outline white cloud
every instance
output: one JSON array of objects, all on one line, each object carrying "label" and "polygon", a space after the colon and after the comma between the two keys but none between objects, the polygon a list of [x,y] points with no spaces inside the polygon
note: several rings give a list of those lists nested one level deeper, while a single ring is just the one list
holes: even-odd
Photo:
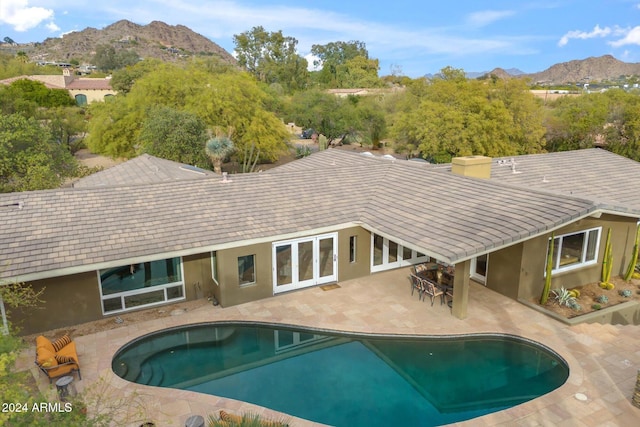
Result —
[{"label": "white cloud", "polygon": [[53,10],[40,7],[30,7],[27,0],[2,0],[0,3],[0,23],[9,25],[16,31],[23,32],[38,26],[43,22],[52,20],[54,15]]},{"label": "white cloud", "polygon": [[605,37],[611,34],[613,31],[610,27],[606,27],[602,28],[597,24],[591,32],[577,31],[570,31],[563,35],[559,41],[557,45],[561,47],[564,46],[568,43],[570,39],[589,39],[599,37]]},{"label": "white cloud", "polygon": [[618,47],[626,45],[640,45],[640,25],[630,29],[626,31],[624,37],[616,41],[610,42],[608,43],[614,47]]},{"label": "white cloud", "polygon": [[485,26],[513,15],[516,12],[507,10],[501,11],[487,10],[473,13],[467,16],[467,22],[471,25],[478,27]]}]

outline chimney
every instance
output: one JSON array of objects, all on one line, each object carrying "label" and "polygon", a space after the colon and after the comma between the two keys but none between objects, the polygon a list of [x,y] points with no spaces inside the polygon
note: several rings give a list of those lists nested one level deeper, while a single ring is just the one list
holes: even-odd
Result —
[{"label": "chimney", "polygon": [[452,173],[464,176],[485,179],[490,179],[491,175],[491,165],[492,161],[491,157],[481,156],[464,156],[462,157],[456,157],[452,159],[451,169]]}]

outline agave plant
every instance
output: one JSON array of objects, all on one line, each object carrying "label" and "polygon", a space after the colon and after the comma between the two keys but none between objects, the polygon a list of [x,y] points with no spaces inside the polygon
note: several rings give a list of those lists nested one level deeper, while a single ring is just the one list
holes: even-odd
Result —
[{"label": "agave plant", "polygon": [[576,303],[577,305],[576,299],[571,292],[563,287],[559,288],[561,289],[556,289],[552,291],[554,298],[555,302],[561,305],[565,305],[569,307],[573,307]]}]

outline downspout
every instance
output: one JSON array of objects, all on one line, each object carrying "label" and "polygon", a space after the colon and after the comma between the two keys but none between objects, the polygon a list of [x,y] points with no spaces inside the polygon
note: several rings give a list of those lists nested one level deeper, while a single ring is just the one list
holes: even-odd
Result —
[{"label": "downspout", "polygon": [[0,310],[2,318],[2,323],[1,330],[3,335],[8,335],[9,333],[8,323],[3,299],[1,293],[0,296]]}]

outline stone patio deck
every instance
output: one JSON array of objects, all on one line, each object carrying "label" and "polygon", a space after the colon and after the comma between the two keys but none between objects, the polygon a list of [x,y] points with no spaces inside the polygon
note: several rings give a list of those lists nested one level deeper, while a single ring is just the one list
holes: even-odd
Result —
[{"label": "stone patio deck", "polygon": [[[542,343],[558,353],[570,364],[570,376],[562,387],[537,399],[512,408],[454,425],[465,426],[616,426],[625,427],[640,424],[640,410],[631,404],[637,373],[640,368],[640,328],[636,326],[620,326],[593,324],[567,326],[475,283],[470,287],[468,317],[463,320],[454,318],[447,306],[420,301],[416,295],[411,296],[407,269],[400,269],[340,283],[340,288],[325,291],[316,287],[227,308],[215,307],[203,300],[193,302],[184,314],[130,324],[125,323],[119,328],[76,338],[83,379],[75,382],[78,391],[102,386],[108,400],[121,404],[123,400],[144,402],[148,418],[160,426],[183,426],[188,416],[196,414],[206,416],[222,409],[236,413],[250,412],[277,418],[288,418],[292,426],[316,426],[320,424],[288,416],[244,402],[192,392],[138,385],[123,380],[111,372],[111,360],[117,350],[131,340],[147,333],[185,324],[225,320],[244,320],[280,323],[356,332],[440,335],[486,332],[514,334]],[[34,349],[30,346],[17,362],[18,369],[30,369],[42,389],[51,389],[48,382],[33,364]],[[123,406],[119,425],[139,426],[142,421],[125,419]],[[588,396],[585,402],[575,398],[576,392]]]}]

